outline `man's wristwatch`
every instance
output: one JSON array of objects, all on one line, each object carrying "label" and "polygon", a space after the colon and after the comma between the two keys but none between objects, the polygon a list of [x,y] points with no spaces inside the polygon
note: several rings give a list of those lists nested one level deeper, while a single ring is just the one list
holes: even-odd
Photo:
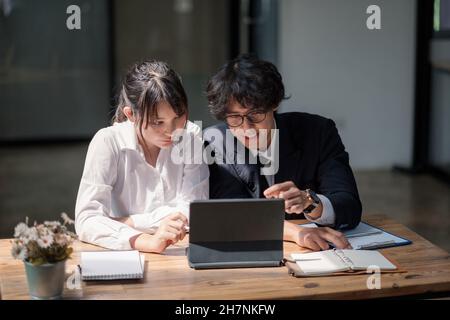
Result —
[{"label": "man's wristwatch", "polygon": [[312,202],[313,203],[303,210],[303,214],[307,214],[311,213],[314,209],[318,207],[320,203],[320,199],[315,192],[309,189],[306,189],[305,192],[306,192],[308,197]]}]

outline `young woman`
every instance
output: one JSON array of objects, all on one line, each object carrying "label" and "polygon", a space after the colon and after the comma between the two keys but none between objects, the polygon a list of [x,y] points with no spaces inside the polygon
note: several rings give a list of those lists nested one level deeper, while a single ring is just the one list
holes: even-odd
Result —
[{"label": "young woman", "polygon": [[[151,61],[135,65],[129,71],[123,81],[119,97],[118,105],[112,126],[99,130],[90,143],[76,202],[76,230],[81,240],[112,249],[136,249],[142,251],[160,253],[169,245],[183,239],[188,224],[189,210],[189,201],[197,199],[209,199],[209,173],[207,165],[200,161],[194,161],[195,154],[183,163],[174,160],[172,151],[175,147],[179,149],[195,140],[201,141],[201,128],[187,120],[188,114],[187,98],[179,77],[165,62]],[[184,129],[183,143],[178,143],[175,134]]]}]

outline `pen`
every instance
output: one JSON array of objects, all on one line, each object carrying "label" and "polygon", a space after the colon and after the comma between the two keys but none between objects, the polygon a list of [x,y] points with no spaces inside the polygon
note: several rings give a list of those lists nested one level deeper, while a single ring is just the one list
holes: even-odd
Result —
[{"label": "pen", "polygon": [[293,259],[296,261],[302,261],[300,262],[307,261],[314,261],[323,260],[320,258],[315,258],[313,259]]},{"label": "pen", "polygon": [[382,248],[386,246],[390,246],[391,244],[395,244],[395,241],[393,240],[389,240],[391,241],[380,242],[376,242],[365,245],[360,246],[360,249],[366,250]]},{"label": "pen", "polygon": [[299,262],[315,261],[319,261],[323,259],[319,258],[311,258],[307,259],[309,258],[301,259],[291,259],[285,258],[285,260],[290,262],[294,262],[301,261]]},{"label": "pen", "polygon": [[351,238],[367,236],[372,235],[384,233],[381,231],[372,231],[370,232],[357,233],[346,235],[346,238]]}]

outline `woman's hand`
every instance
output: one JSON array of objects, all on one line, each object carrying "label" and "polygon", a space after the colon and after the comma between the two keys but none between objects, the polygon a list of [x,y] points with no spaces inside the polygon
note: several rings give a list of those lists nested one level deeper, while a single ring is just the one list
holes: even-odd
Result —
[{"label": "woman's hand", "polygon": [[188,221],[186,217],[181,213],[178,212],[171,214],[162,220],[158,228],[153,236],[153,244],[155,251],[159,253],[163,251],[168,246],[177,242],[181,240],[185,237],[186,233],[186,226],[188,225]]},{"label": "woman's hand", "polygon": [[330,243],[339,249],[350,249],[352,248],[350,244],[343,233],[340,232],[328,227],[311,228],[298,226],[296,224],[286,221],[284,228],[285,240],[297,243],[299,246],[307,248],[314,251],[326,250],[330,248]]},{"label": "woman's hand", "polygon": [[170,215],[163,219],[156,231],[153,235],[146,234],[144,233],[139,235],[134,241],[130,240],[133,248],[141,251],[159,253],[163,252],[170,244],[173,244],[183,239],[186,234],[186,227],[188,224],[187,218],[181,213],[177,212]]}]

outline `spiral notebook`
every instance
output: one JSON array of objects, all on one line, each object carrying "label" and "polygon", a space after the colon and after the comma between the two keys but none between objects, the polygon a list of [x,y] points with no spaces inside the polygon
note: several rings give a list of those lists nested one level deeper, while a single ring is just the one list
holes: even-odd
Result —
[{"label": "spiral notebook", "polygon": [[144,275],[145,256],[135,250],[129,251],[98,251],[82,252],[81,255],[81,266],[80,264],[82,279],[85,280],[107,280],[130,279],[142,279]]},{"label": "spiral notebook", "polygon": [[377,267],[381,272],[388,271],[394,271],[398,269],[397,266],[384,257],[380,252],[367,250],[343,250],[333,249],[330,250],[318,252],[299,254],[292,253],[291,256],[292,260],[286,260],[291,263],[296,265],[288,265],[295,276],[320,276],[346,272],[351,273],[361,271],[365,271],[370,267]]}]

